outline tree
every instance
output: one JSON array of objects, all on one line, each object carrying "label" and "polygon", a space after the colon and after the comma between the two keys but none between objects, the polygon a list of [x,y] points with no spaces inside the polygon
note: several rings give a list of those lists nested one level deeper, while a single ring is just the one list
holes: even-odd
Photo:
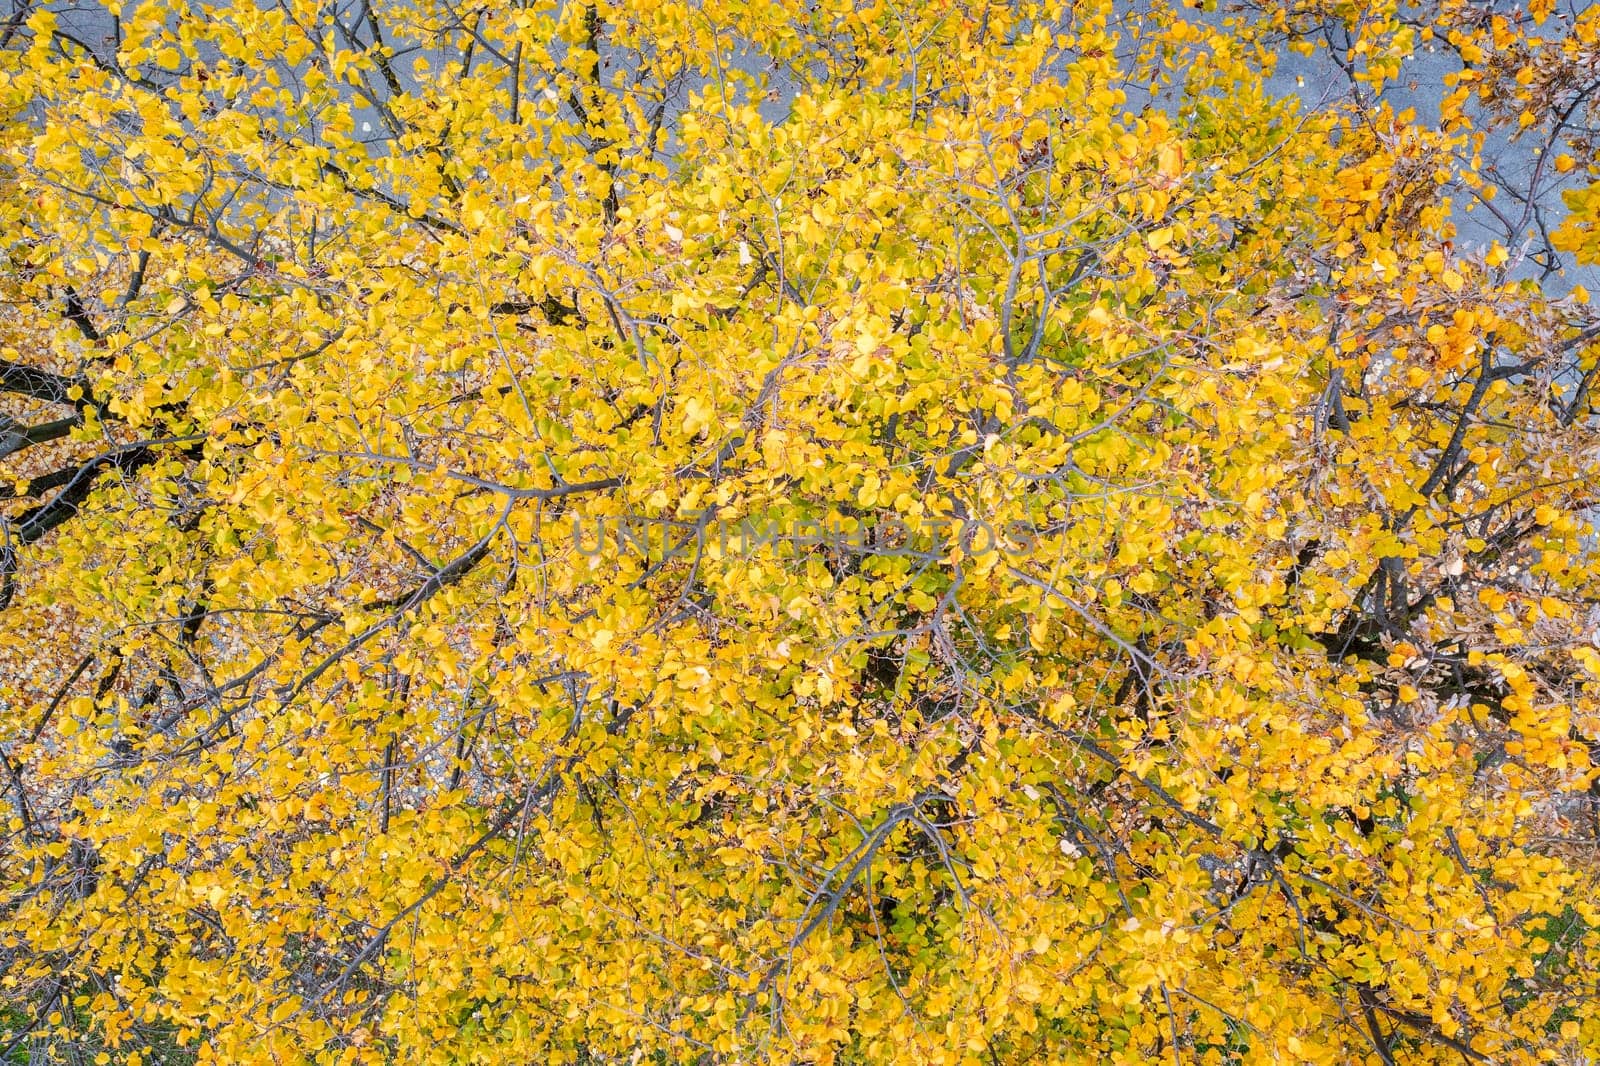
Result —
[{"label": "tree", "polygon": [[[616,4],[309,3],[180,7],[19,4],[0,32],[4,244],[0,728],[12,834],[0,858],[0,1046],[10,1055],[217,1062],[1578,1062],[1599,1053],[1600,660],[1593,520],[1600,323],[1579,281],[1600,259],[1600,8],[1258,2],[1206,15],[1168,5]],[[1298,51],[1341,91],[1283,96],[1280,63]]]}]

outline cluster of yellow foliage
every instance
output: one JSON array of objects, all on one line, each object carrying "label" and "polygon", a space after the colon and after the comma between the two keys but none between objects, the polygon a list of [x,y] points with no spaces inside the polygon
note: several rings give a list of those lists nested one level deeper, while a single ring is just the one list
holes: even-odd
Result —
[{"label": "cluster of yellow foliage", "polygon": [[[1207,13],[1161,2],[522,0],[17,3],[0,32],[0,791],[0,1060],[144,1063],[1582,1063],[1600,1054],[1600,569],[1595,538],[1600,320],[1579,282],[1600,254],[1600,5],[1258,0]],[[1328,72],[1337,91],[1283,94],[1285,61]]]}]

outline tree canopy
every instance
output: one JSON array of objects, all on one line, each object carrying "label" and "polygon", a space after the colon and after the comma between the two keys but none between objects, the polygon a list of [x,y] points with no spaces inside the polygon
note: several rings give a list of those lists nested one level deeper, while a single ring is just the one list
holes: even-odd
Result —
[{"label": "tree canopy", "polygon": [[0,781],[0,1060],[90,1063],[1582,1063],[1600,1056],[1600,581],[1596,552],[1600,319],[1583,285],[1600,262],[1600,5],[1318,0],[1083,2],[258,0],[236,3],[16,0],[0,28]]}]

